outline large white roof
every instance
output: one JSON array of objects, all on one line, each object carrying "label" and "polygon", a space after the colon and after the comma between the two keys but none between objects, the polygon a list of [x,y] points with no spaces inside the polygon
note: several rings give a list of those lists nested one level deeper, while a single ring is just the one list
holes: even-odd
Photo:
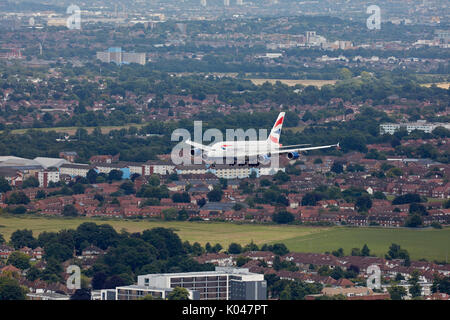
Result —
[{"label": "large white roof", "polygon": [[70,162],[67,161],[67,160],[59,158],[53,158],[41,157],[37,157],[33,160],[35,161],[45,168],[54,167],[58,168],[62,165]]},{"label": "large white roof", "polygon": [[23,166],[38,166],[41,164],[40,163],[30,159],[23,158],[12,156],[0,156],[0,166],[4,167]]}]

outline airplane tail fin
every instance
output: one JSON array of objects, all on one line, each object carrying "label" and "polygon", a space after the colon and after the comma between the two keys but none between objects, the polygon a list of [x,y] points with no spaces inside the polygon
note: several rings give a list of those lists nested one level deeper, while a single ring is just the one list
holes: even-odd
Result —
[{"label": "airplane tail fin", "polygon": [[284,121],[285,113],[286,112],[281,112],[278,116],[278,117],[273,127],[267,140],[268,142],[273,143],[279,145],[279,141],[281,133],[282,126]]}]

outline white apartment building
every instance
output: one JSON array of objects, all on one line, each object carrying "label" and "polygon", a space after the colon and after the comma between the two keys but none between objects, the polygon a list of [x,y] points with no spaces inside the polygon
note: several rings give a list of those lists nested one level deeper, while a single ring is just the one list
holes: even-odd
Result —
[{"label": "white apartment building", "polygon": [[87,173],[91,168],[92,167],[87,164],[78,164],[72,163],[74,164],[66,164],[62,165],[59,169],[60,174],[65,174],[70,176],[73,177],[77,176],[86,177]]},{"label": "white apartment building", "polygon": [[130,171],[130,174],[138,174],[144,176],[149,176],[153,174],[164,175],[169,174],[174,172],[175,166],[168,163],[148,161],[147,163],[141,164],[135,163],[137,164],[129,164],[128,167]]},{"label": "white apartment building", "polygon": [[428,123],[424,120],[420,120],[416,122],[404,123],[388,123],[380,124],[380,134],[393,134],[397,131],[402,129],[406,129],[408,133],[410,133],[415,130],[423,131],[426,133],[431,133],[435,128],[439,127],[443,127],[450,130],[450,124],[442,123]]},{"label": "white apartment building", "polygon": [[60,173],[57,171],[42,171],[36,173],[36,176],[39,181],[39,187],[44,187],[46,188],[50,182],[52,182],[56,183],[60,181]]}]

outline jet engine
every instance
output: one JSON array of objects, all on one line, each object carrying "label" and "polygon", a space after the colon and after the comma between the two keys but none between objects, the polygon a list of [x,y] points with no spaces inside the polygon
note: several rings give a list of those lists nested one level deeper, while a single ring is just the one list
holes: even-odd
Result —
[{"label": "jet engine", "polygon": [[258,158],[258,162],[265,165],[270,163],[271,160],[270,155],[259,155]]},{"label": "jet engine", "polygon": [[198,148],[194,148],[192,149],[191,150],[191,156],[200,156],[202,154],[202,150]]},{"label": "jet engine", "polygon": [[287,158],[290,160],[294,160],[299,158],[300,156],[298,152],[291,152],[287,153]]}]

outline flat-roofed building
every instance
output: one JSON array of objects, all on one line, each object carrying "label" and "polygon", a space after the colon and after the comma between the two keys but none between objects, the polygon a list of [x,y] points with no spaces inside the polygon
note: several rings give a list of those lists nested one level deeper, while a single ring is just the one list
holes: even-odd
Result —
[{"label": "flat-roofed building", "polygon": [[73,177],[77,176],[86,177],[88,171],[92,168],[90,165],[84,164],[79,164],[74,163],[70,164],[66,164],[62,165],[59,169],[60,174],[64,174]]},{"label": "flat-roofed building", "polygon": [[[162,288],[146,286],[134,285],[130,285],[128,286],[116,287],[116,300],[138,300],[143,298],[148,295],[152,296],[155,299],[163,299],[163,300],[167,299],[170,292],[174,290],[174,288]],[[187,289],[189,293],[189,300],[199,300],[199,295],[198,291],[192,290]]]},{"label": "flat-roofed building", "polygon": [[444,123],[429,123],[423,120],[420,120],[416,122],[404,123],[388,123],[380,124],[380,134],[394,134],[396,131],[404,129],[409,133],[415,130],[422,131],[426,133],[430,133],[438,127],[443,127],[450,130],[450,124]]},{"label": "flat-roofed building", "polygon": [[39,187],[43,187],[46,188],[50,182],[58,183],[60,180],[60,173],[57,171],[39,171],[41,172],[36,172],[36,178],[38,179],[39,183]]},{"label": "flat-roofed building", "polygon": [[35,161],[40,164],[43,168],[48,169],[46,168],[53,167],[58,168],[62,165],[68,163],[69,163],[66,159],[58,158],[38,157],[32,160]]},{"label": "flat-roofed building", "polygon": [[142,173],[139,173],[146,176],[148,176],[154,174],[164,175],[169,174],[175,172],[175,165],[169,162],[153,160],[149,160],[141,167]]},{"label": "flat-roofed building", "polygon": [[141,65],[145,65],[146,61],[146,54],[144,53],[125,52],[124,52],[123,55],[123,63],[136,63]]},{"label": "flat-roofed building", "polygon": [[198,291],[200,300],[229,300],[233,299],[248,300],[263,300],[267,299],[267,285],[263,274],[250,273],[247,268],[216,267],[215,271],[178,273],[152,274],[138,276],[138,286],[143,287],[161,288],[172,289],[178,287],[182,287],[192,291]]},{"label": "flat-roofed building", "polygon": [[135,63],[145,65],[146,61],[146,53],[124,52],[121,47],[112,47],[105,51],[96,53],[96,58],[103,62],[108,63],[113,62],[120,65],[123,64]]},{"label": "flat-roofed building", "polygon": [[26,295],[28,300],[70,300],[70,296],[69,295],[61,294],[53,292],[38,292],[34,293],[27,293],[27,295]]}]

